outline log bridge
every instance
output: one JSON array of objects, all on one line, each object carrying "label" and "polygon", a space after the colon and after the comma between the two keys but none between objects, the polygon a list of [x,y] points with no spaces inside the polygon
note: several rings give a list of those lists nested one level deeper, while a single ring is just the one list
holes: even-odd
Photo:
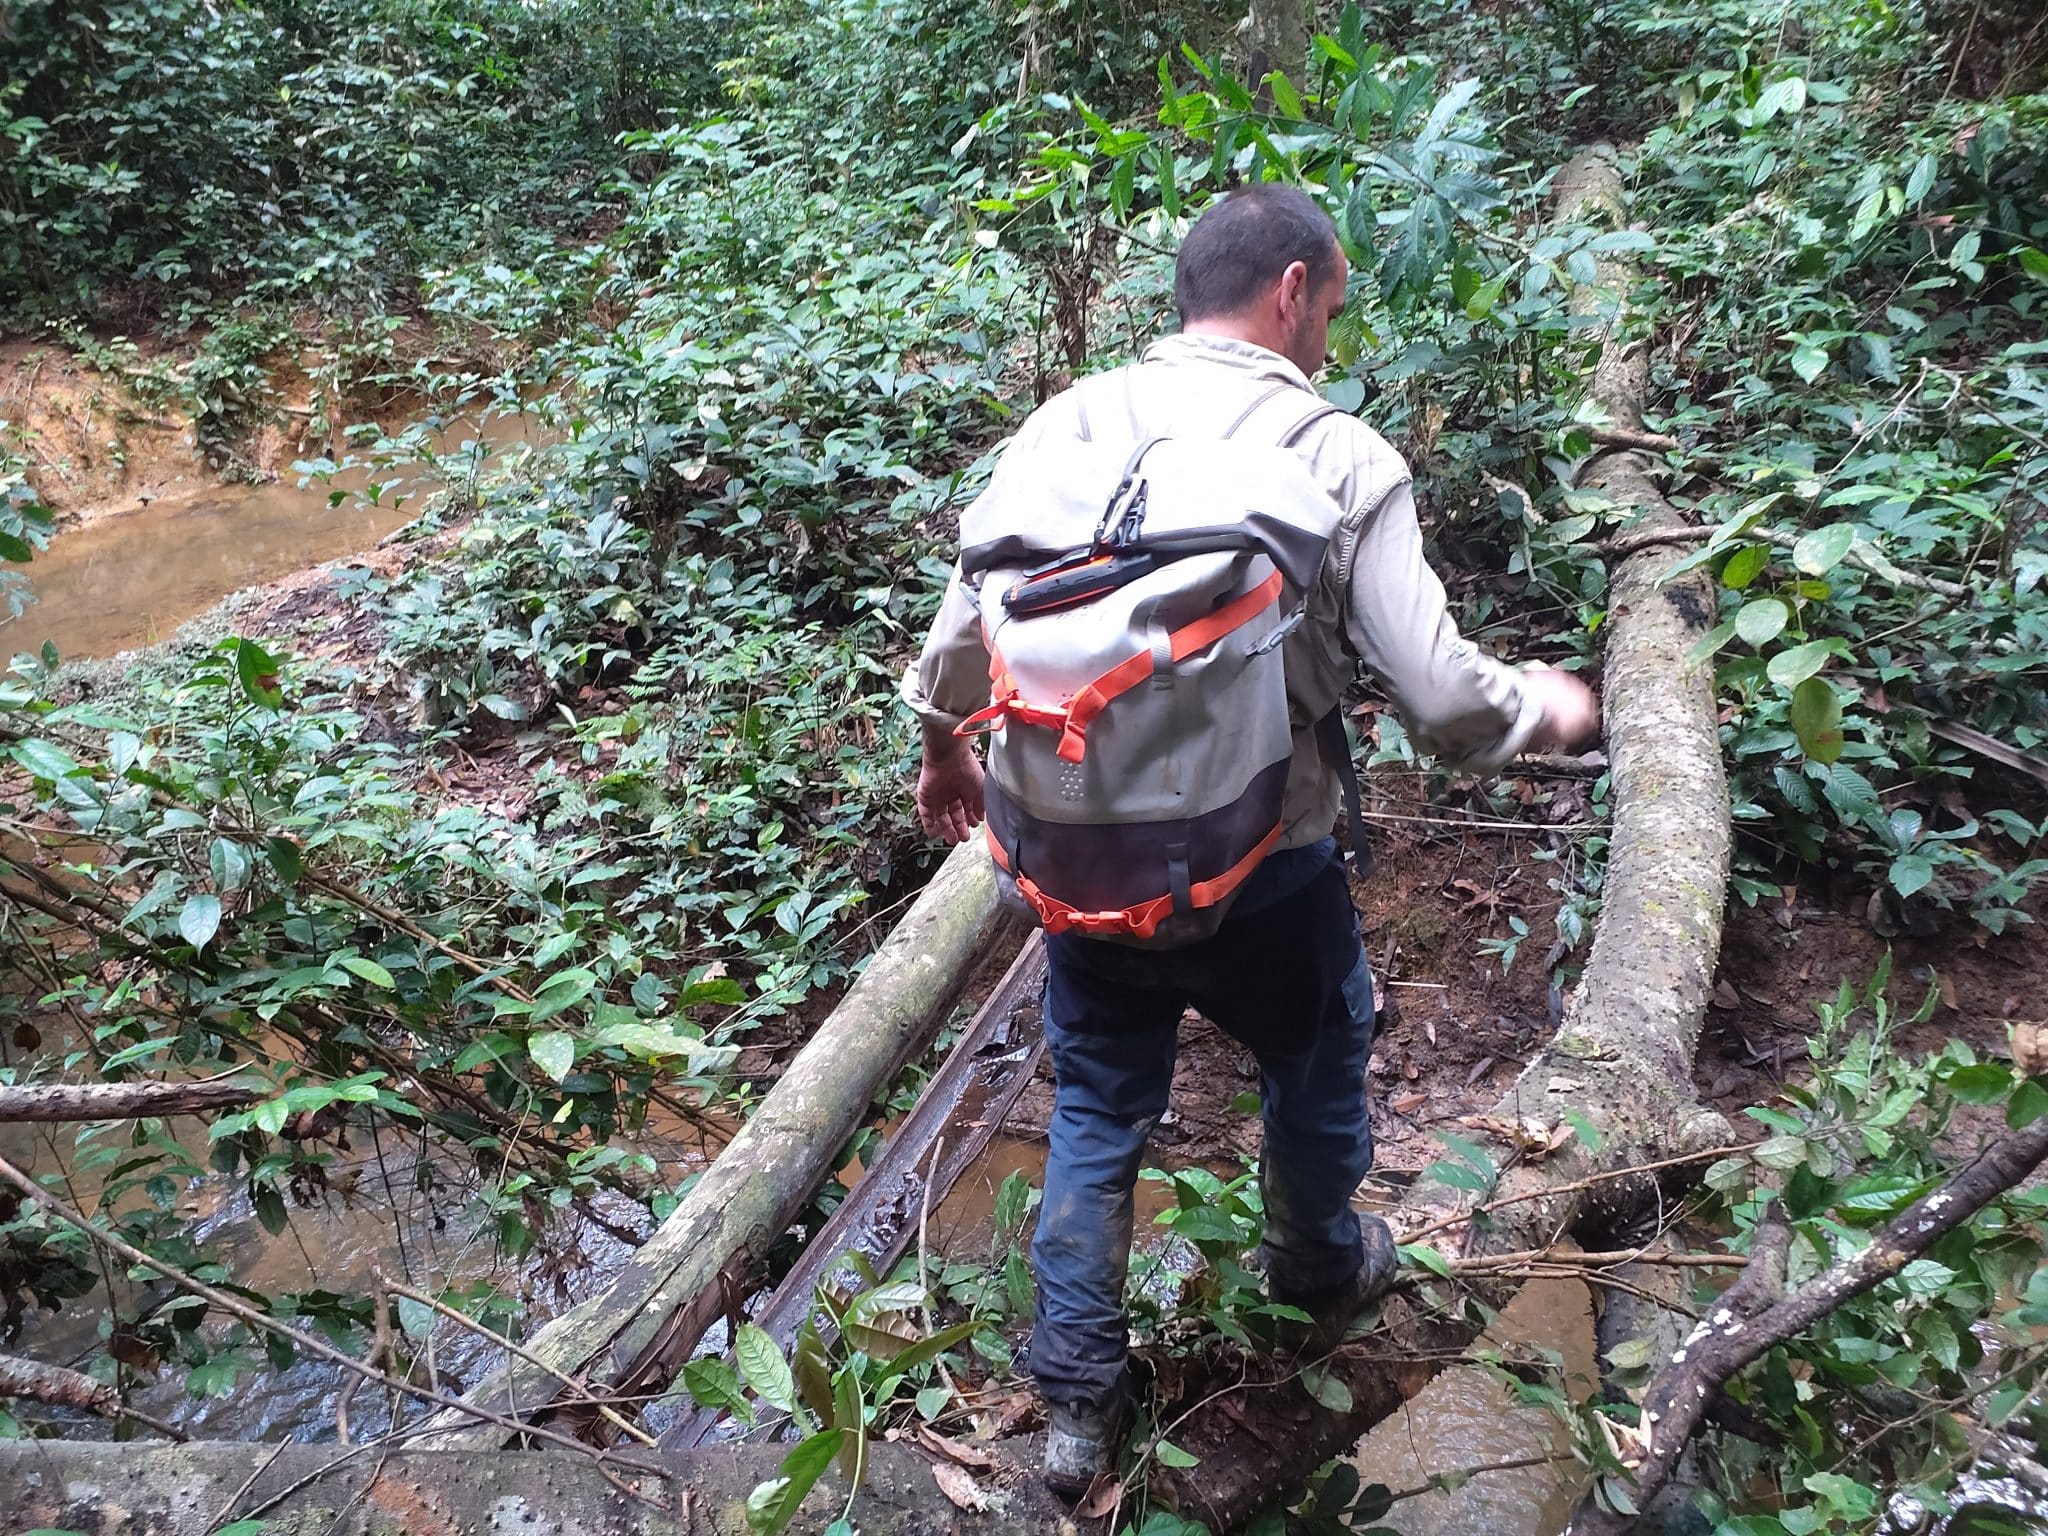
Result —
[{"label": "log bridge", "polygon": [[[745,1492],[773,1472],[782,1447],[704,1444],[710,1419],[662,1394],[747,1289],[753,1268],[823,1181],[874,1097],[946,1017],[970,971],[999,962],[1018,936],[1000,915],[987,859],[977,841],[957,849],[736,1138],[605,1290],[546,1325],[506,1366],[394,1447],[0,1444],[0,1481],[29,1525],[78,1531],[211,1532],[260,1508],[271,1532],[742,1531]],[[1687,660],[1715,606],[1702,576],[1663,581],[1684,523],[1658,490],[1649,449],[1617,445],[1592,458],[1579,481],[1639,510],[1642,544],[1613,567],[1603,671],[1615,811],[1603,913],[1587,965],[1555,1036],[1498,1104],[1495,1124],[1578,1123],[1591,1129],[1539,1162],[1497,1135],[1491,1216],[1465,1211],[1463,1257],[1474,1260],[1574,1240],[1587,1250],[1615,1245],[1668,1188],[1634,1168],[1666,1162],[1732,1138],[1724,1120],[1695,1099],[1689,1077],[1720,938],[1730,841],[1728,801],[1708,668]],[[786,1339],[800,1321],[815,1283],[852,1250],[886,1266],[913,1234],[916,1210],[971,1162],[1038,1060],[1034,1001],[1042,962],[1035,940],[1023,946],[915,1112],[758,1319]],[[1281,1442],[1250,1443],[1241,1418],[1222,1402],[1178,1421],[1172,1435],[1199,1463],[1154,1479],[1163,1497],[1217,1531],[1233,1530],[1391,1412],[1477,1335],[1473,1309],[1428,1305],[1411,1294],[1391,1301],[1370,1349],[1329,1362],[1354,1406],[1333,1413],[1280,1371],[1262,1396],[1293,1426]],[[858,1517],[863,1532],[1076,1529],[1025,1474],[1030,1446],[1009,1441],[1011,1473],[987,1510],[963,1509],[936,1496],[930,1467],[902,1445],[876,1445]],[[1599,360],[1587,388],[1618,441],[1641,439],[1648,350],[1627,326],[1627,266],[1608,258],[1573,306]],[[1556,220],[1563,226],[1622,221],[1621,183],[1610,152],[1577,156],[1556,178]],[[640,1403],[661,1444],[629,1462],[613,1453],[516,1448],[518,1426],[600,1442],[616,1426],[589,1402]],[[1604,1345],[1622,1328],[1655,1332],[1659,1319],[1616,1310],[1601,1322]],[[814,1494],[793,1529],[818,1529],[840,1506]]]}]

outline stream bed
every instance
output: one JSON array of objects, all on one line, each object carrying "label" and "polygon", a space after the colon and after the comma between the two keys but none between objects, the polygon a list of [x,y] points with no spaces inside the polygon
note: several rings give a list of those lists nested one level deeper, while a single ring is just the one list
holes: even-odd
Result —
[{"label": "stream bed", "polygon": [[[29,588],[37,600],[13,621],[0,620],[0,652],[10,655],[52,643],[63,659],[101,658],[166,640],[183,623],[229,595],[365,549],[418,515],[428,493],[495,452],[546,440],[547,432],[533,416],[514,410],[460,416],[426,438],[437,463],[378,472],[357,468],[302,485],[294,472],[265,485],[218,485],[62,526],[29,568]],[[363,494],[375,479],[380,488],[374,501]]]}]

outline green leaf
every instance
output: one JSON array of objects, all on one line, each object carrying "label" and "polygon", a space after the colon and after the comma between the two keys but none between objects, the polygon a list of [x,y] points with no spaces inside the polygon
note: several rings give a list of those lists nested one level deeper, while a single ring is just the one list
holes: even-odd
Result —
[{"label": "green leaf", "polygon": [[243,1519],[218,1527],[211,1536],[259,1536],[268,1529],[270,1522],[262,1519]]},{"label": "green leaf", "polygon": [[1823,348],[1803,341],[1794,347],[1789,357],[1790,367],[1805,383],[1812,384],[1829,365],[1829,353]]},{"label": "green leaf", "polygon": [[717,1357],[704,1357],[689,1361],[682,1370],[683,1384],[694,1400],[703,1407],[728,1411],[750,1427],[755,1421],[755,1415],[738,1378],[730,1365]]},{"label": "green leaf", "polygon": [[1772,552],[1769,546],[1762,544],[1750,544],[1737,549],[1724,564],[1721,575],[1722,583],[1731,590],[1745,590],[1770,562]]},{"label": "green leaf", "polygon": [[78,763],[61,749],[46,741],[33,738],[16,743],[12,748],[13,759],[38,779],[55,781],[81,772]]},{"label": "green leaf", "polygon": [[299,849],[291,840],[280,836],[267,838],[265,846],[267,856],[278,877],[288,884],[295,884],[302,878],[304,871],[304,861]]},{"label": "green leaf", "polygon": [[2009,1128],[2020,1129],[2048,1113],[2048,1085],[2037,1078],[2029,1078],[2018,1085],[2007,1108],[2006,1118]]},{"label": "green leaf", "polygon": [[1845,745],[1840,701],[1832,685],[1820,677],[1809,677],[1794,689],[1789,715],[1790,723],[1806,756],[1822,764],[1833,764],[1841,757]]},{"label": "green leaf", "polygon": [[1947,1079],[1948,1090],[1961,1102],[1980,1105],[1994,1103],[2004,1098],[2012,1086],[2012,1075],[2008,1068],[1997,1063],[1985,1062],[1956,1068]]},{"label": "green leaf", "polygon": [[1770,658],[1766,670],[1771,681],[1785,688],[1794,689],[1820,671],[1833,649],[1827,641],[1811,641],[1779,652]]},{"label": "green leaf", "polygon": [[1900,855],[1892,861],[1888,874],[1889,881],[1900,896],[1910,896],[1925,888],[1932,881],[1934,870],[1933,861],[1924,854],[1909,852]]},{"label": "green leaf", "polygon": [[1807,100],[1807,86],[1804,79],[1794,76],[1773,83],[1760,93],[1752,110],[1754,123],[1762,124],[1781,114],[1794,115],[1802,110]]},{"label": "green leaf", "polygon": [[745,1516],[749,1528],[766,1536],[775,1536],[787,1526],[804,1499],[838,1453],[845,1432],[829,1428],[808,1436],[789,1452],[781,1464],[778,1477],[757,1487],[748,1497]]},{"label": "green leaf", "polygon": [[576,1042],[569,1034],[557,1031],[547,1031],[532,1036],[527,1043],[528,1056],[553,1081],[560,1082],[570,1071],[574,1061]]},{"label": "green leaf", "polygon": [[216,935],[221,924],[222,906],[219,897],[210,893],[197,893],[187,898],[180,911],[177,925],[181,936],[196,949],[203,949]]},{"label": "green leaf", "polygon": [[282,706],[283,695],[278,683],[279,663],[260,646],[249,640],[239,638],[233,641],[237,678],[246,697],[252,702],[264,708],[275,710]]},{"label": "green leaf", "polygon": [[1344,1383],[1320,1368],[1312,1367],[1303,1370],[1301,1378],[1304,1387],[1316,1401],[1335,1413],[1348,1413],[1354,1404],[1352,1394]]},{"label": "green leaf", "polygon": [[952,1399],[951,1389],[943,1384],[923,1388],[916,1394],[915,1405],[919,1416],[927,1421],[935,1419],[946,1410]]},{"label": "green leaf", "polygon": [[1402,1262],[1416,1265],[1446,1279],[1451,1278],[1452,1274],[1448,1260],[1440,1251],[1426,1244],[1402,1245],[1397,1251]]},{"label": "green leaf", "polygon": [[0,531],[0,560],[21,564],[33,563],[34,549],[27,541],[12,533]]},{"label": "green leaf", "polygon": [[1183,1469],[1198,1465],[1200,1459],[1169,1441],[1161,1439],[1155,1446],[1153,1453],[1160,1464],[1170,1468]]},{"label": "green leaf", "polygon": [[772,1406],[794,1416],[800,1412],[794,1380],[789,1364],[772,1338],[757,1325],[749,1323],[741,1325],[735,1343],[735,1353],[741,1372],[756,1395]]},{"label": "green leaf", "polygon": [[[344,956],[339,959],[338,963],[357,976],[375,986],[388,990],[395,990],[395,980],[387,969],[377,962],[358,956]],[[559,1078],[560,1074],[551,1074]]]},{"label": "green leaf", "polygon": [[1802,535],[1794,544],[1793,558],[1797,568],[1811,577],[1824,577],[1847,555],[1856,538],[1855,525],[1848,523],[1835,523]]},{"label": "green leaf", "polygon": [[1763,597],[1745,602],[1735,617],[1735,629],[1737,636],[1750,645],[1759,648],[1782,632],[1790,621],[1790,610],[1780,598]]}]

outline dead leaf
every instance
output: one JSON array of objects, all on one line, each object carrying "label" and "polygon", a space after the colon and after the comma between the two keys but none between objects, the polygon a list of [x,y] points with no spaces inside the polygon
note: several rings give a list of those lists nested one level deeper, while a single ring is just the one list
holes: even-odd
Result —
[{"label": "dead leaf", "polygon": [[988,1506],[989,1494],[963,1467],[949,1461],[940,1461],[932,1466],[933,1477],[941,1493],[958,1508],[971,1512],[980,1512]]},{"label": "dead leaf", "polygon": [[1429,1042],[1433,1047],[1437,1042],[1437,1034],[1434,1022],[1426,1018],[1423,1022],[1424,1031]]},{"label": "dead leaf", "polygon": [[1952,1011],[1958,1011],[1957,993],[1952,975],[1944,973],[1938,976],[1937,986],[1942,1007]]},{"label": "dead leaf", "polygon": [[990,1472],[999,1466],[997,1456],[976,1446],[940,1435],[926,1426],[920,1426],[916,1433],[917,1441],[927,1450],[945,1459],[977,1471]]},{"label": "dead leaf", "polygon": [[2016,1021],[2012,1024],[2012,1058],[2015,1065],[2024,1075],[2031,1077],[2048,1071],[2048,1040],[2043,1039],[2043,1025],[2034,1022]]},{"label": "dead leaf", "polygon": [[1100,1519],[1112,1514],[1121,1504],[1124,1490],[1120,1481],[1112,1474],[1104,1473],[1099,1475],[1091,1490],[1076,1511],[1078,1517],[1089,1520]]},{"label": "dead leaf", "polygon": [[1411,1114],[1427,1102],[1427,1093],[1420,1091],[1412,1091],[1391,1097],[1388,1101],[1388,1107],[1396,1113],[1404,1115]]},{"label": "dead leaf", "polygon": [[1710,1003],[1713,1008],[1724,1010],[1736,1010],[1740,1004],[1740,998],[1732,984],[1724,979],[1716,983]]}]

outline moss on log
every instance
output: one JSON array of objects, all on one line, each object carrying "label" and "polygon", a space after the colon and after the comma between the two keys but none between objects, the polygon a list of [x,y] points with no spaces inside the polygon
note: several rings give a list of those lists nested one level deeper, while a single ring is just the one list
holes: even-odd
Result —
[{"label": "moss on log", "polygon": [[[954,851],[742,1129],[608,1286],[543,1327],[526,1346],[535,1356],[603,1393],[625,1395],[665,1387],[707,1327],[737,1302],[732,1287],[748,1259],[763,1256],[830,1172],[841,1149],[862,1123],[871,1101],[935,1028],[968,973],[1004,928],[987,851],[978,838]],[[464,1400],[514,1418],[549,1409],[564,1390],[560,1381],[526,1362],[514,1361],[467,1394]],[[425,1447],[488,1446],[502,1441],[503,1431],[446,1413],[432,1421]]]}]

